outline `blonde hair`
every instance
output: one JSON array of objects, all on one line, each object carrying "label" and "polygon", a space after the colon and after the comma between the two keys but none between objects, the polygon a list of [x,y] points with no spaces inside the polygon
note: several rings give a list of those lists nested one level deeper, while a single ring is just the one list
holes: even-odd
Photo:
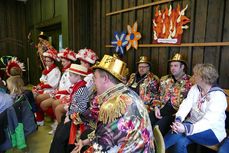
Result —
[{"label": "blonde hair", "polygon": [[22,94],[24,90],[24,82],[20,75],[16,75],[18,76],[11,76],[6,80],[7,84],[7,88],[9,89],[11,95],[12,94]]},{"label": "blonde hair", "polygon": [[194,66],[193,70],[194,74],[200,76],[203,81],[208,84],[211,85],[215,83],[216,83],[217,79],[218,79],[219,75],[215,67],[213,66],[215,65],[209,64],[198,64]]}]

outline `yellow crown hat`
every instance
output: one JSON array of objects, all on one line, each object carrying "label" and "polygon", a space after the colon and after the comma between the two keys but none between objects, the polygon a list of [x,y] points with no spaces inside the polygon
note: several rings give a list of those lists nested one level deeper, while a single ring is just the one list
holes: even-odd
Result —
[{"label": "yellow crown hat", "polygon": [[104,56],[101,61],[96,63],[92,68],[93,69],[98,69],[96,68],[102,69],[106,71],[122,82],[125,82],[126,78],[127,74],[128,76],[128,71],[127,64],[121,60],[116,56],[104,55]]},{"label": "yellow crown hat", "polygon": [[184,58],[180,53],[177,53],[173,56],[174,57],[167,62],[173,62],[173,61],[177,62],[181,62],[185,64],[186,64],[186,60]]},{"label": "yellow crown hat", "polygon": [[140,56],[140,58],[138,62],[137,63],[137,64],[144,63],[148,63],[150,66],[151,64],[148,57],[146,56]]}]

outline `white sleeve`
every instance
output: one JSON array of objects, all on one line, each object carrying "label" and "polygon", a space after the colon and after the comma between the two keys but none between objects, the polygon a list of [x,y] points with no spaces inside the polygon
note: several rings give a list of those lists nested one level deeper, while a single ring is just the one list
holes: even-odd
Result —
[{"label": "white sleeve", "polygon": [[220,91],[216,91],[211,93],[210,94],[210,101],[208,101],[206,102],[210,104],[209,105],[206,109],[205,115],[204,115],[202,119],[195,123],[194,122],[194,126],[192,134],[193,134],[204,131],[210,129],[216,128],[219,127],[224,126],[225,118],[225,112],[227,105],[226,97],[224,93]]},{"label": "white sleeve", "polygon": [[60,80],[61,74],[61,73],[58,67],[54,68],[50,73],[49,71],[48,75],[46,84],[48,84],[53,88],[57,88]]},{"label": "white sleeve", "polygon": [[193,85],[195,86],[192,86],[188,93],[187,97],[183,100],[176,114],[176,118],[178,118],[182,121],[180,122],[183,122],[188,114],[191,110],[193,104],[196,98],[195,99],[196,95],[196,94],[198,91],[197,85]]}]

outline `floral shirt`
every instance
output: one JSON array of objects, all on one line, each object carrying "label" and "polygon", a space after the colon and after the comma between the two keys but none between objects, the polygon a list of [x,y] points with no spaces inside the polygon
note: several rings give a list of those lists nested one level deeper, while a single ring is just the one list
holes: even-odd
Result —
[{"label": "floral shirt", "polygon": [[179,80],[175,80],[175,79],[172,75],[168,75],[164,76],[160,79],[160,83],[159,90],[160,95],[159,99],[154,101],[154,106],[161,106],[163,107],[167,102],[171,102],[173,108],[177,110],[179,107],[184,98],[186,98],[187,95],[192,85],[191,81],[190,80],[190,76],[185,74],[184,74],[182,78]]},{"label": "floral shirt", "polygon": [[104,93],[96,97],[97,102],[100,106],[100,109],[98,113],[98,117],[96,130],[88,137],[92,140],[93,145],[91,147],[93,151],[102,152],[120,152],[124,153],[137,152],[151,153],[155,151],[150,145],[153,141],[153,134],[151,124],[148,115],[148,113],[138,95],[127,87],[121,83],[114,87],[109,89]]},{"label": "floral shirt", "polygon": [[157,76],[150,72],[142,77],[141,78],[139,74],[132,73],[128,82],[127,81],[127,86],[128,86],[136,92],[137,92],[143,101],[146,106],[148,110],[152,109],[152,101],[156,99],[158,99],[159,95],[158,92],[159,82],[159,78]]}]

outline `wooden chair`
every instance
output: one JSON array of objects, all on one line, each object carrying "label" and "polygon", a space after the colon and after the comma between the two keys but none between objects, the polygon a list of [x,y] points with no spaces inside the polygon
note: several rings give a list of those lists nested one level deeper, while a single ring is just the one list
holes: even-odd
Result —
[{"label": "wooden chair", "polygon": [[156,151],[156,153],[165,153],[165,146],[163,137],[161,133],[158,125],[156,125],[153,130],[154,138],[156,140],[154,140]]}]

